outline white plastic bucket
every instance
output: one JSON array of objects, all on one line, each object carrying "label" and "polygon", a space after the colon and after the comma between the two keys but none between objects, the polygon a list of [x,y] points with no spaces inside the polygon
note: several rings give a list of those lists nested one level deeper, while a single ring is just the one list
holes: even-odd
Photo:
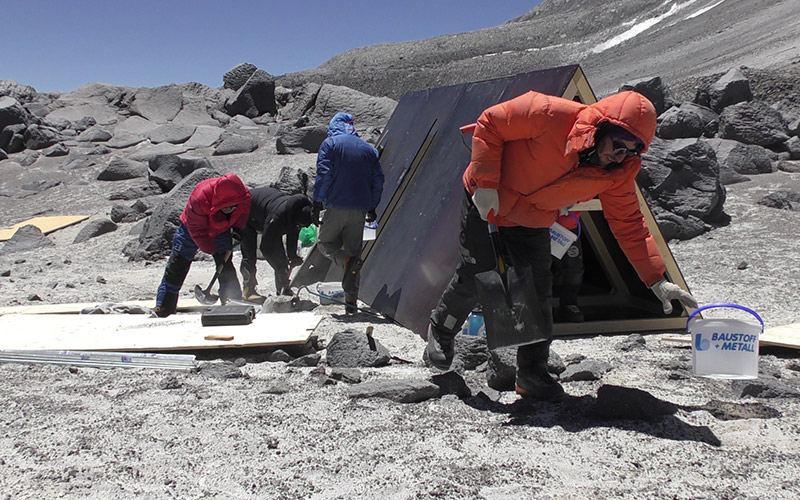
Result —
[{"label": "white plastic bucket", "polygon": [[365,222],[363,232],[363,241],[368,241],[375,240],[377,235],[378,224],[376,220],[372,222]]},{"label": "white plastic bucket", "polygon": [[[754,379],[758,377],[759,335],[764,331],[764,322],[757,313],[750,309],[736,304],[723,303],[706,305],[694,311],[687,320],[687,331],[691,334],[694,374],[702,377],[722,379]],[[697,319],[695,316],[702,311],[713,308],[735,308],[752,314],[756,320],[716,319]]]},{"label": "white plastic bucket", "polygon": [[319,296],[320,305],[325,305],[336,304],[345,301],[345,295],[341,283],[337,282],[325,282],[323,283],[318,283],[316,287]]},{"label": "white plastic bucket", "polygon": [[550,228],[551,246],[551,254],[556,258],[561,259],[572,244],[577,240],[578,236],[570,230],[555,221]]}]

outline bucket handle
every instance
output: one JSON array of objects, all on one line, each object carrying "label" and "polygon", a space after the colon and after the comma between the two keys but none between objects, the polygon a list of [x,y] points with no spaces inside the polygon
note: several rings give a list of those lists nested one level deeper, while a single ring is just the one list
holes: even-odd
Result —
[{"label": "bucket handle", "polygon": [[689,323],[696,315],[702,311],[714,308],[733,308],[741,310],[749,313],[753,315],[761,324],[761,331],[763,334],[765,325],[764,322],[760,316],[754,311],[746,307],[737,304],[729,303],[719,303],[715,304],[709,304],[701,307],[697,309],[691,313],[687,320],[687,329],[689,324]]}]

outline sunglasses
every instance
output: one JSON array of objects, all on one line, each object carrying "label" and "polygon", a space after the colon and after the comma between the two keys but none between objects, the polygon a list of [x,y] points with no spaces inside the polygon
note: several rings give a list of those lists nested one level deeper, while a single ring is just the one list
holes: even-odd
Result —
[{"label": "sunglasses", "polygon": [[613,146],[612,154],[614,155],[623,154],[627,157],[636,157],[640,156],[641,149],[642,149],[641,145],[637,145],[636,149],[629,149],[623,144],[612,139],[612,148]]}]

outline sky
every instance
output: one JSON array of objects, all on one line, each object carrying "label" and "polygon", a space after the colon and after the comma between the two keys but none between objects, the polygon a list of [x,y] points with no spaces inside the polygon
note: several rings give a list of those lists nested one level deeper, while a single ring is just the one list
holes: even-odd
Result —
[{"label": "sky", "polygon": [[335,55],[351,49],[379,43],[409,41],[497,26],[529,11],[543,0],[430,0],[370,1],[236,0],[0,0],[0,12],[4,21],[0,34],[0,80],[9,79],[34,87],[39,92],[59,91],[68,92],[90,82],[137,87],[154,87],[174,83],[197,82],[220,88],[224,73],[239,63],[248,62],[276,76],[291,72],[315,68]]}]

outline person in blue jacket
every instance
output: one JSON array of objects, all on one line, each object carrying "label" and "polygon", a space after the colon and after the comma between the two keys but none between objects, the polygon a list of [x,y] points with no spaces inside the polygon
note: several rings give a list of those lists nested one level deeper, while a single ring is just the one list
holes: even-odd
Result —
[{"label": "person in blue jacket", "polygon": [[[354,126],[354,118],[350,113],[338,112],[330,122],[326,138],[321,145],[318,153],[316,178],[313,194],[312,221],[320,226],[318,241],[322,254],[345,271],[342,284],[345,295],[346,313],[351,314],[357,311],[359,271],[363,263],[360,257],[364,223],[377,220],[376,210],[381,198],[384,178],[377,150],[359,137]],[[325,212],[320,221],[320,213],[324,208]]]}]

